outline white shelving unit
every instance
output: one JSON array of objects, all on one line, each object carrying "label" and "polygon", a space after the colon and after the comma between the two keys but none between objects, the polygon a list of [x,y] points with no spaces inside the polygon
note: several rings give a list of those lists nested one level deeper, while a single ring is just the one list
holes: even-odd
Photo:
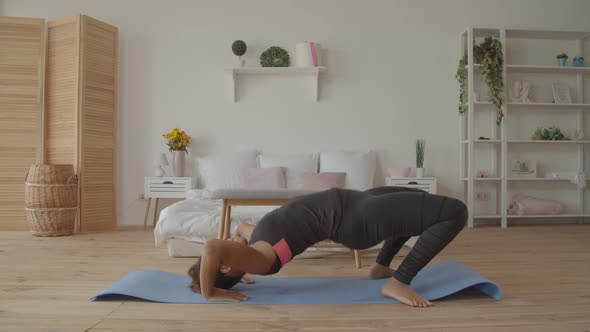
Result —
[{"label": "white shelving unit", "polygon": [[[524,133],[514,133],[506,124],[515,119],[525,112],[541,112],[552,115],[557,112],[575,120],[577,131],[584,132],[584,114],[590,107],[587,92],[585,97],[584,79],[590,76],[590,67],[560,67],[553,65],[541,65],[526,62],[524,55],[537,55],[540,49],[523,50],[516,47],[507,47],[507,44],[529,47],[535,43],[554,43],[558,45],[550,51],[545,47],[546,58],[554,60],[556,54],[561,53],[563,45],[570,45],[570,58],[576,55],[588,57],[584,52],[590,34],[587,32],[547,31],[477,28],[470,28],[461,34],[461,42],[460,55],[467,53],[468,59],[467,71],[468,85],[468,110],[461,118],[460,163],[460,177],[464,191],[464,197],[470,212],[468,226],[473,227],[476,219],[499,219],[501,227],[508,227],[508,220],[542,218],[573,218],[581,222],[590,215],[584,207],[585,193],[574,184],[570,184],[568,180],[549,178],[515,178],[510,176],[510,166],[509,153],[513,157],[514,149],[523,150],[526,154],[532,148],[549,153],[554,149],[558,151],[568,148],[576,154],[575,158],[562,160],[567,169],[584,172],[584,148],[590,140],[550,141],[540,141],[522,138]],[[504,81],[504,118],[500,126],[496,125],[495,108],[490,102],[475,100],[475,86],[480,82],[482,65],[474,64],[473,46],[487,36],[492,36],[499,39],[503,45],[504,63],[503,73]],[[549,192],[555,185],[564,186],[570,185],[577,191],[575,207],[560,215],[507,215],[507,209],[509,202],[509,186],[528,186],[533,185],[547,186]],[[521,79],[531,75],[534,85],[539,79],[554,79],[565,77],[575,82],[574,93],[576,99],[574,104],[556,104],[549,102],[515,103],[509,102],[508,91],[512,79]],[[495,213],[480,213],[474,210],[478,186],[493,187],[497,195]],[[484,130],[492,128],[491,135],[482,135],[479,128],[481,124],[475,121],[476,114],[485,116],[485,112],[494,112],[489,124],[485,124]],[[477,178],[477,163],[481,163],[481,159],[489,160],[491,178]],[[483,136],[491,138],[484,140],[478,138]],[[544,96],[546,100],[551,100],[550,96]]]},{"label": "white shelving unit", "polygon": [[237,88],[240,75],[281,75],[285,76],[302,75],[309,75],[313,80],[314,99],[317,103],[319,96],[319,77],[320,73],[325,71],[326,67],[319,66],[321,67],[243,67],[226,69],[226,72],[230,74],[232,78],[232,99],[235,103],[237,100]]}]

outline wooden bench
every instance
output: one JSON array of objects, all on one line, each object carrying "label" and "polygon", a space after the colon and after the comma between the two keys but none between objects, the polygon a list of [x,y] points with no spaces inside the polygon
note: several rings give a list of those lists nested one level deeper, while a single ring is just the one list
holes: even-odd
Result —
[{"label": "wooden bench", "polygon": [[[230,237],[231,219],[231,214],[232,206],[281,206],[286,204],[296,197],[317,192],[317,190],[289,189],[219,189],[211,193],[211,199],[219,199],[223,201],[221,219],[219,225],[218,234],[218,238],[222,239],[226,239]],[[328,248],[340,248],[344,246],[330,241],[325,241],[316,245],[315,247]],[[361,268],[360,254],[358,250],[351,250],[356,268]]]}]

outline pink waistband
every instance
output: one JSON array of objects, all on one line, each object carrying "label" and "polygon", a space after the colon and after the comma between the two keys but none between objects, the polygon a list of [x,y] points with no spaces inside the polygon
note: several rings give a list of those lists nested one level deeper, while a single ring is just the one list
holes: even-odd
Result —
[{"label": "pink waistband", "polygon": [[277,255],[280,261],[282,266],[283,266],[289,262],[292,258],[292,253],[286,240],[283,238],[272,247],[275,252]]}]

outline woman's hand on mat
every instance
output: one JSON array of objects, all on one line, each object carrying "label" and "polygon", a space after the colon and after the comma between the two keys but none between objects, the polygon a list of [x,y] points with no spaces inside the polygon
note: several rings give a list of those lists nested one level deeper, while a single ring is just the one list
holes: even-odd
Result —
[{"label": "woman's hand on mat", "polygon": [[216,302],[237,302],[244,301],[249,299],[249,297],[245,295],[238,292],[219,288],[215,288],[212,295],[206,300]]},{"label": "woman's hand on mat", "polygon": [[255,280],[252,279],[245,275],[244,275],[241,280],[241,282],[248,284],[255,284]]},{"label": "woman's hand on mat", "polygon": [[189,287],[192,291],[196,293],[201,294],[201,291],[199,286],[193,282],[191,282],[191,285],[190,283]]}]

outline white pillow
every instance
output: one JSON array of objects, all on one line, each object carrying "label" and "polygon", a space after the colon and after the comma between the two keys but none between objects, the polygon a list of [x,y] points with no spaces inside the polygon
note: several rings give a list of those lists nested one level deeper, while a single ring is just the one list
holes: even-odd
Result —
[{"label": "white pillow", "polygon": [[372,150],[364,153],[358,152],[337,151],[335,152],[324,152],[320,153],[320,172],[346,172],[345,188],[351,189],[364,190],[371,189],[374,185],[374,178],[376,170],[376,155]]},{"label": "white pillow", "polygon": [[255,150],[248,150],[248,151],[225,153],[212,156],[200,157],[196,159],[198,175],[201,188],[210,191],[223,188],[239,188],[243,187],[243,179],[246,169],[257,167],[257,158],[258,152]]},{"label": "white pillow", "polygon": [[313,153],[310,154],[286,154],[282,155],[278,154],[260,154],[258,158],[259,162],[259,167],[263,168],[274,167],[282,167],[286,169],[287,188],[291,188],[300,189],[304,187],[304,173],[311,172],[318,173],[318,155]]}]

